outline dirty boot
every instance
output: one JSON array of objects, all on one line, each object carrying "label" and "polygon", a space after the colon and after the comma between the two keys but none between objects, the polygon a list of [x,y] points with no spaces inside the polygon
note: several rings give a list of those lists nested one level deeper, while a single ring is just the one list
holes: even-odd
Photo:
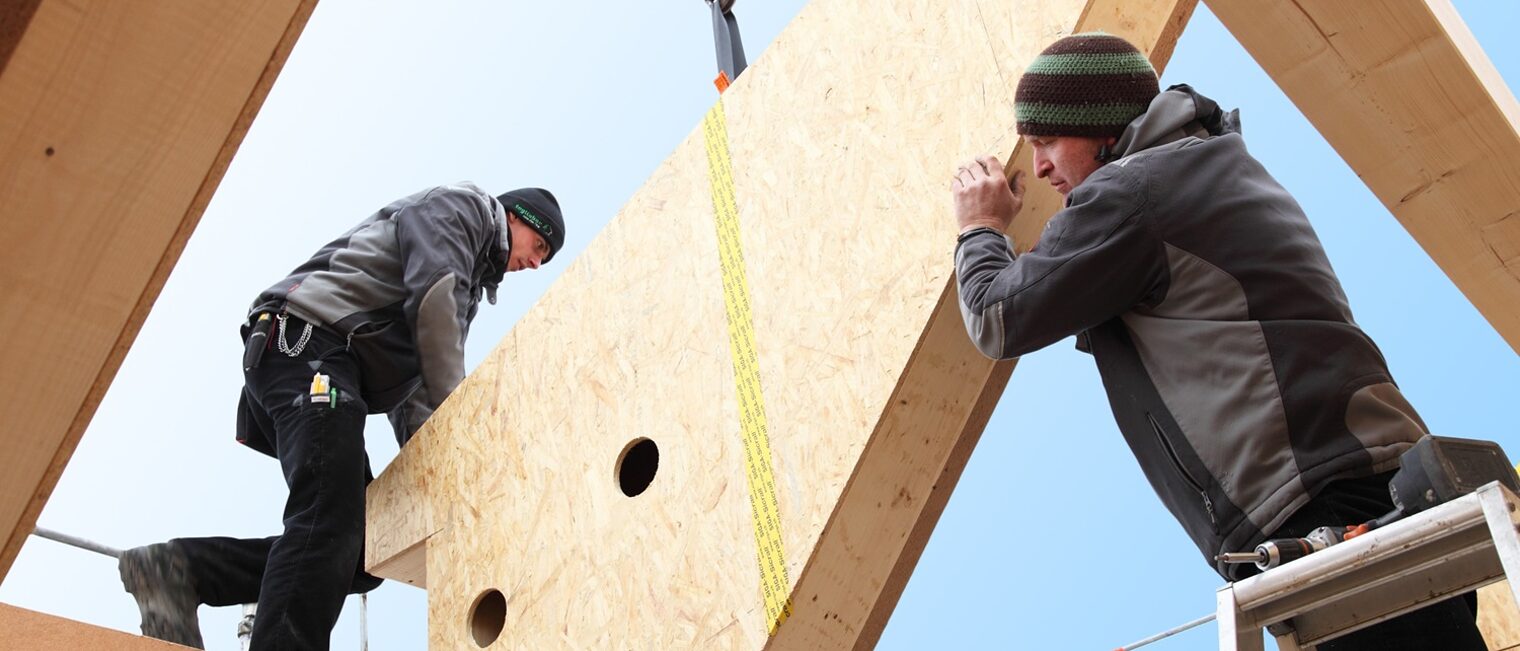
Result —
[{"label": "dirty boot", "polygon": [[119,572],[126,591],[135,597],[141,613],[141,628],[143,635],[198,649],[204,648],[197,617],[198,598],[189,573],[187,556],[172,541],[122,551],[119,561]]}]

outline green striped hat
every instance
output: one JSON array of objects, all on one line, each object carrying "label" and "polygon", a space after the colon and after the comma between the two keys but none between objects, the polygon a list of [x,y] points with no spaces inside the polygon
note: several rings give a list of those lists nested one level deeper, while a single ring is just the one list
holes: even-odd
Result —
[{"label": "green striped hat", "polygon": [[1118,137],[1133,119],[1145,112],[1150,102],[1159,92],[1157,73],[1143,54],[1122,38],[1101,32],[1088,32],[1062,38],[1043,51],[1028,68],[1018,83],[1015,100],[1017,131],[1022,135]]}]

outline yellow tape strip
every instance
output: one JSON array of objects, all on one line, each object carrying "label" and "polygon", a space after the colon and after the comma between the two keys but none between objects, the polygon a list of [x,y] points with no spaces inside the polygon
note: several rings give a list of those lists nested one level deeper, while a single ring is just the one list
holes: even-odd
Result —
[{"label": "yellow tape strip", "polygon": [[791,613],[790,587],[781,532],[781,525],[754,334],[749,292],[742,250],[723,103],[720,99],[706,115],[703,124],[720,259],[723,292],[744,446],[746,472],[763,596],[771,636]]}]

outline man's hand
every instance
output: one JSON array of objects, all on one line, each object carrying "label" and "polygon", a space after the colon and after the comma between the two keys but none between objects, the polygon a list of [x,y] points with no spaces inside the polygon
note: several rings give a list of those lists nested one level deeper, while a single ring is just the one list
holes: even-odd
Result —
[{"label": "man's hand", "polygon": [[1018,171],[1011,180],[1004,178],[1002,164],[995,156],[982,156],[961,166],[951,184],[956,218],[961,234],[976,228],[989,227],[1005,233],[1011,222],[1021,209],[1025,190],[1022,171]]}]

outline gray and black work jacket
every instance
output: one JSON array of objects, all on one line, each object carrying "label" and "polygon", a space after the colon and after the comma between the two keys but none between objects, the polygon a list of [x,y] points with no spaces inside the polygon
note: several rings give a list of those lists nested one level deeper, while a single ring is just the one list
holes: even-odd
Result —
[{"label": "gray and black work jacket", "polygon": [[[1116,149],[1121,157],[1103,166],[1072,190],[1031,251],[1015,256],[1010,239],[988,228],[963,234],[955,257],[960,303],[968,332],[984,355],[1011,359],[1077,333],[1079,347],[1094,355],[1119,427],[1151,485],[1210,562],[1218,552],[1250,550],[1331,480],[1363,476],[1397,467],[1399,455],[1427,430],[1395,385],[1378,348],[1354,322],[1345,295],[1301,207],[1247,151],[1235,117],[1184,85],[1163,92],[1126,130]],[[1229,579],[1232,569],[1215,563],[1216,570]]]},{"label": "gray and black work jacket", "polygon": [[[504,274],[510,246],[505,210],[496,199],[471,183],[435,187],[395,201],[328,244],[284,279],[259,295],[249,314],[281,310],[350,339],[351,347],[361,366],[362,395],[371,413],[388,413],[401,444],[411,436],[464,378],[464,343],[483,292],[495,303],[495,291]],[[297,333],[288,333],[292,344]]]}]

